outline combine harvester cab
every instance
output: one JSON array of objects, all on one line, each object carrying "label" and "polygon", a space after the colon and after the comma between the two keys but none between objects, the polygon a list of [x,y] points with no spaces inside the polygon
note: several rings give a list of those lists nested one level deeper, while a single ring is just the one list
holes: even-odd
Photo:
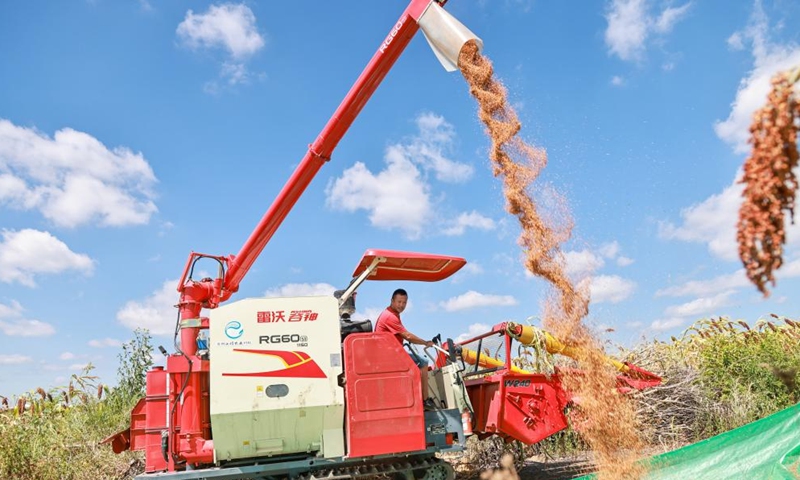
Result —
[{"label": "combine harvester cab", "polygon": [[[424,449],[431,445],[441,448],[451,446],[463,447],[466,441],[461,419],[462,411],[471,409],[454,356],[433,370],[428,371],[430,395],[437,400],[439,410],[423,413],[422,399],[429,396],[422,394],[419,369],[393,335],[385,333],[355,333],[345,336],[343,346],[345,370],[344,379],[348,408],[346,427],[348,443],[348,454],[352,456],[382,455]],[[466,264],[464,258],[382,250],[367,250],[353,274],[353,280],[340,297],[340,304],[346,306],[361,283],[366,280],[388,281],[392,280],[433,282],[447,279]],[[346,307],[342,311],[344,317],[348,313]]]},{"label": "combine harvester cab", "polygon": [[[549,364],[547,354],[561,354],[575,359],[577,352],[548,333],[535,327],[518,325],[512,322],[505,322],[496,325],[488,332],[459,343],[455,348],[460,356],[467,393],[474,408],[473,431],[481,439],[496,435],[507,441],[517,440],[526,444],[534,444],[568,427],[567,408],[579,402],[562,386],[561,379],[562,370]],[[658,386],[662,380],[659,376],[631,364],[607,358],[608,363],[618,370],[617,389],[622,393]],[[538,365],[534,368],[523,364],[525,349],[534,351]]]}]

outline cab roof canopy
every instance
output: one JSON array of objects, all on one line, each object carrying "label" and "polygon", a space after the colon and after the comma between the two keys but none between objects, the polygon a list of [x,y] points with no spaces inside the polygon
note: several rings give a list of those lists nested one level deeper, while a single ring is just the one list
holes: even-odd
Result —
[{"label": "cab roof canopy", "polygon": [[443,280],[455,273],[466,264],[466,260],[458,257],[421,253],[386,250],[369,249],[364,254],[361,260],[353,273],[353,277],[357,277],[370,268],[377,260],[377,264],[365,280],[379,280],[383,281],[398,280],[423,281],[430,282]]}]

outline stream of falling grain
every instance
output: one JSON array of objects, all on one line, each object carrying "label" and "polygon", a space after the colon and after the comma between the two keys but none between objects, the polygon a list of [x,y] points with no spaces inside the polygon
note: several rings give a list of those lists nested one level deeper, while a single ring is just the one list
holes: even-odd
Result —
[{"label": "stream of falling grain", "polygon": [[[470,87],[470,93],[478,101],[480,117],[492,142],[489,155],[495,176],[502,179],[507,211],[518,218],[522,231],[519,241],[525,255],[525,267],[533,274],[546,280],[553,288],[544,311],[545,327],[562,340],[580,350],[579,363],[583,373],[565,373],[561,380],[567,390],[573,392],[584,416],[581,434],[593,450],[599,469],[599,480],[640,478],[644,472],[636,461],[641,447],[633,404],[616,391],[616,373],[610,370],[601,346],[581,320],[588,314],[589,300],[588,288],[577,288],[566,274],[564,260],[560,247],[570,236],[572,225],[568,215],[561,218],[544,218],[528,189],[548,162],[546,152],[526,143],[517,136],[522,124],[509,104],[506,89],[494,76],[491,62],[480,53],[476,44],[470,40],[461,50],[459,66]],[[559,209],[563,213],[567,210],[562,203]]]}]

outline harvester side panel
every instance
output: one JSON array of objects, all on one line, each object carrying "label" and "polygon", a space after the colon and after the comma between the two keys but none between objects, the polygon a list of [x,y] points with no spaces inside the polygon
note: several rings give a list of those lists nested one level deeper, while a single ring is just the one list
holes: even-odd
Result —
[{"label": "harvester side panel", "polygon": [[167,430],[167,419],[168,397],[167,386],[168,376],[166,371],[160,367],[156,367],[147,373],[145,408],[146,427],[144,433],[142,445],[134,443],[133,450],[141,449],[145,451],[146,465],[146,472],[152,472],[161,471],[167,468],[167,463],[162,452],[162,431]]},{"label": "harvester side panel", "polygon": [[211,414],[216,462],[298,453],[313,453],[326,458],[344,456],[344,392],[336,381],[342,370],[338,301],[332,296],[275,298],[250,298],[228,304],[212,311],[210,324],[211,386]]},{"label": "harvester side panel", "polygon": [[350,458],[356,457],[389,454],[424,450],[426,446],[425,437],[425,422],[421,399],[420,371],[393,336],[385,333],[350,334],[344,341],[347,418],[346,425],[348,452]]}]

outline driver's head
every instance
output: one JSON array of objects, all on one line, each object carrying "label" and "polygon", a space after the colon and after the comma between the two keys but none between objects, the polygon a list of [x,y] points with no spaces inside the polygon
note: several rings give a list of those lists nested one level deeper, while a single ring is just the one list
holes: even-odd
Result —
[{"label": "driver's head", "polygon": [[398,312],[398,313],[402,313],[407,306],[408,296],[407,292],[403,289],[398,289],[393,292],[391,300],[391,308]]}]

